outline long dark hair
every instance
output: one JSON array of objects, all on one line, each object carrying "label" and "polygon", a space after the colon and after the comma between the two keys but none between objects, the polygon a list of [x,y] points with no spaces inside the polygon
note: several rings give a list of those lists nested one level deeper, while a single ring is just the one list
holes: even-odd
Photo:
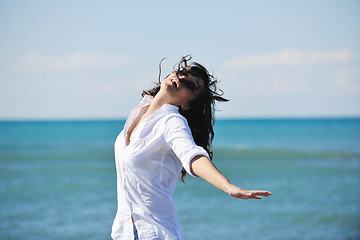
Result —
[{"label": "long dark hair", "polygon": [[[189,62],[192,56],[188,55],[181,58],[180,62],[174,66],[174,71],[179,76],[191,76],[203,79],[204,86],[197,97],[188,103],[190,108],[185,110],[179,109],[180,114],[186,118],[192,133],[195,143],[205,149],[209,155],[211,161],[213,156],[212,147],[212,142],[214,135],[213,126],[215,122],[215,118],[214,114],[215,108],[215,101],[225,102],[230,100],[220,97],[224,94],[220,88],[218,92],[216,84],[218,82],[214,76],[210,74],[206,68],[197,62]],[[159,92],[161,81],[161,64],[164,59],[162,59],[159,64],[159,76],[157,85],[153,88],[147,91],[143,91],[143,94],[154,96]],[[181,179],[184,183],[184,178],[186,174],[184,167],[181,172]]]}]

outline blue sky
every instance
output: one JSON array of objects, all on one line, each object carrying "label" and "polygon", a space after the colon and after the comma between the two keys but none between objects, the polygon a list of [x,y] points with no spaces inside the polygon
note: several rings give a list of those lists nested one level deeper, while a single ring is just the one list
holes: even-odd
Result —
[{"label": "blue sky", "polygon": [[360,116],[360,1],[170,1],[14,1],[0,0],[0,119],[113,119],[126,117],[131,108],[139,102],[142,89],[149,89],[157,78],[159,60],[164,57],[168,57],[163,65],[163,75],[172,71],[172,67],[183,55],[192,54],[193,60],[204,64],[220,81],[220,87],[231,102],[218,104],[218,117],[297,117]]}]

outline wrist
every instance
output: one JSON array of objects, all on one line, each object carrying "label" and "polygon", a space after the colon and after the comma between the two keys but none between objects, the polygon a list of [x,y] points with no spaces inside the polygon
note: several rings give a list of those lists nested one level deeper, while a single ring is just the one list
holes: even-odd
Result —
[{"label": "wrist", "polygon": [[224,186],[223,191],[228,194],[232,193],[231,192],[231,189],[233,186],[228,180],[227,181]]}]

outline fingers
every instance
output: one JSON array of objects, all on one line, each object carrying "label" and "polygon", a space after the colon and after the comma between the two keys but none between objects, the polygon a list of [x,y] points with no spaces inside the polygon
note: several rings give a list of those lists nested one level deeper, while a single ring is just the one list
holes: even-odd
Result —
[{"label": "fingers", "polygon": [[233,185],[233,186],[228,192],[228,193],[230,196],[242,199],[262,199],[262,197],[267,197],[271,195],[272,194],[270,191],[256,190],[246,190]]},{"label": "fingers", "polygon": [[258,195],[267,196],[271,195],[271,192],[267,191],[254,190],[250,190],[251,193]]},{"label": "fingers", "polygon": [[263,198],[259,196],[262,196],[267,197],[271,195],[271,192],[267,191],[251,190],[249,194],[249,198],[254,199],[261,199]]}]

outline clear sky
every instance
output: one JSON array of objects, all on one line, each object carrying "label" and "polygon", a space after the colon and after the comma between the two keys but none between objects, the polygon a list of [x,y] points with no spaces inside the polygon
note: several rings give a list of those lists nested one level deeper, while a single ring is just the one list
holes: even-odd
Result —
[{"label": "clear sky", "polygon": [[172,71],[172,67],[183,55],[192,54],[193,60],[204,64],[220,81],[220,87],[231,102],[218,104],[218,117],[297,117],[360,116],[360,2],[347,0],[337,1],[326,0],[280,1],[194,1],[156,1],[70,1],[0,0],[0,119],[113,119],[126,117],[131,108],[137,104],[143,89],[149,89],[157,79],[159,62],[163,57],[167,57],[163,65],[164,75]]}]

